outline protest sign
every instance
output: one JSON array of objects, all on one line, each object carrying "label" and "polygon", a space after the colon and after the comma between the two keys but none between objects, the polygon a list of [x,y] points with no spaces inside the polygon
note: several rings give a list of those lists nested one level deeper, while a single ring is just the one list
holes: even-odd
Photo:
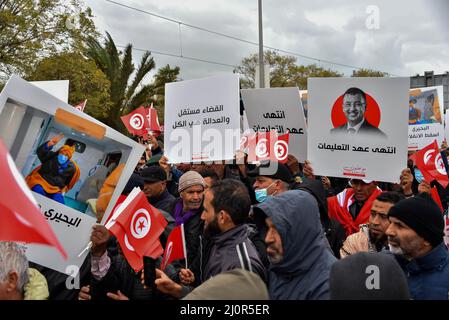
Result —
[{"label": "protest sign", "polygon": [[308,156],[316,175],[373,180],[389,182],[398,182],[400,171],[407,166],[407,125],[408,114],[403,105],[408,102],[409,78],[311,78],[308,82],[308,101],[309,105],[308,128]]},{"label": "protest sign", "polygon": [[240,135],[239,88],[239,75],[224,75],[201,79],[170,83],[166,84],[165,97],[165,131],[164,148],[170,163],[231,160],[239,146]]},{"label": "protest sign", "polygon": [[249,127],[257,132],[268,132],[275,129],[279,135],[290,132],[289,153],[294,155],[302,164],[307,158],[307,132],[304,114],[301,102],[298,88],[271,88],[269,89],[249,89],[241,91],[244,104],[248,119]]},{"label": "protest sign", "polygon": [[439,146],[444,139],[443,112],[443,86],[437,86],[435,87],[429,87],[410,89],[409,105],[409,126],[408,130],[409,136],[408,144],[409,150],[419,150],[425,147],[431,143],[436,139]]},{"label": "protest sign", "polygon": [[[62,232],[60,228],[53,229],[67,253],[71,254],[76,248],[84,248],[89,242],[84,233],[96,220],[95,216],[106,220],[127,182],[144,150],[143,146],[41,89],[16,76],[12,76],[7,83],[0,95],[0,137],[4,142],[17,168],[26,179],[28,187],[41,195],[39,203],[45,211],[61,214],[62,219],[53,219],[52,226],[74,221],[79,217],[83,217],[77,228],[71,226],[66,228],[80,230],[79,236],[75,236],[70,232]],[[82,200],[77,197],[84,189],[89,187],[89,177],[100,167],[105,167],[110,174],[109,178],[114,178],[113,185],[105,192],[105,196],[101,197],[97,189]],[[61,173],[56,175],[46,170],[52,161],[57,161],[61,152],[70,157]],[[39,245],[29,260],[44,261],[49,255],[48,250],[39,250],[44,247]],[[46,266],[62,272],[63,266],[56,260],[49,259],[56,264]],[[61,174],[69,178],[59,185]],[[70,243],[69,248],[63,245]]]},{"label": "protest sign", "polygon": [[73,271],[69,266],[76,266],[80,268],[89,251],[78,257],[78,255],[89,241],[92,227],[96,222],[96,219],[59,203],[41,195],[33,192],[33,195],[37,201],[43,214],[49,223],[66,252],[68,257],[65,261],[60,253],[53,247],[37,244],[30,244],[26,246],[26,253],[28,260],[57,271],[63,273],[74,276]]}]

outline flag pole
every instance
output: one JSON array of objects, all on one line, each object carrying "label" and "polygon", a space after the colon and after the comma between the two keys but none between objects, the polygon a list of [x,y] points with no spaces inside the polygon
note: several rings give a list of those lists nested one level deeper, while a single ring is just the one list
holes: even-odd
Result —
[{"label": "flag pole", "polygon": [[185,268],[188,269],[188,263],[187,256],[186,245],[184,229],[184,223],[182,223],[181,226],[182,239],[184,255],[185,257]]}]

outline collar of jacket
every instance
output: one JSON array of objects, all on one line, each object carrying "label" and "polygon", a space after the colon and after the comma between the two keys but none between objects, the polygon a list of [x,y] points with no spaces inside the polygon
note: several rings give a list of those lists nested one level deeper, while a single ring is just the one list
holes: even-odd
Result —
[{"label": "collar of jacket", "polygon": [[170,195],[166,188],[163,193],[160,195],[156,197],[148,198],[149,202],[154,205],[161,201],[165,199]]},{"label": "collar of jacket", "polygon": [[415,259],[407,263],[405,259],[401,259],[401,261],[407,271],[411,274],[416,274],[421,272],[433,270],[437,269],[438,270],[442,270],[449,261],[449,257],[448,253],[447,248],[444,242],[442,243],[430,251],[430,252],[423,256]]},{"label": "collar of jacket", "polygon": [[213,241],[216,246],[220,247],[233,242],[238,243],[239,243],[246,239],[248,235],[248,226],[245,224],[241,224],[225,232],[219,234],[213,237]]}]

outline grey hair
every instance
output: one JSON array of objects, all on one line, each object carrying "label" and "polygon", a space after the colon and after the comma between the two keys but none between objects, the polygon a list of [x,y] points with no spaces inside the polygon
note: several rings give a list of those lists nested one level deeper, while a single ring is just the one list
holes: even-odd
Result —
[{"label": "grey hair", "polygon": [[18,276],[18,284],[17,289],[22,295],[24,291],[24,286],[29,283],[28,270],[29,266],[28,261],[24,253],[22,248],[14,242],[0,242],[0,281],[6,281],[9,273],[12,272],[17,272]]}]

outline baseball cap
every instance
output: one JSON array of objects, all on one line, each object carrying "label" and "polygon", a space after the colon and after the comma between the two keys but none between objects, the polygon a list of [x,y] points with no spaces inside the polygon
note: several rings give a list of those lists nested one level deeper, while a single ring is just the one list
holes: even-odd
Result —
[{"label": "baseball cap", "polygon": [[140,171],[141,178],[142,177],[145,183],[153,183],[161,181],[166,181],[167,179],[167,175],[165,171],[159,166],[152,166],[144,168]]},{"label": "baseball cap", "polygon": [[[291,183],[293,178],[287,166],[281,163],[270,161],[265,161],[267,162],[262,162],[260,166],[259,166],[253,170],[248,172],[248,175],[252,177],[263,176],[268,177],[274,179],[278,179],[287,183]],[[277,166],[276,172],[267,168],[271,166]]]}]

